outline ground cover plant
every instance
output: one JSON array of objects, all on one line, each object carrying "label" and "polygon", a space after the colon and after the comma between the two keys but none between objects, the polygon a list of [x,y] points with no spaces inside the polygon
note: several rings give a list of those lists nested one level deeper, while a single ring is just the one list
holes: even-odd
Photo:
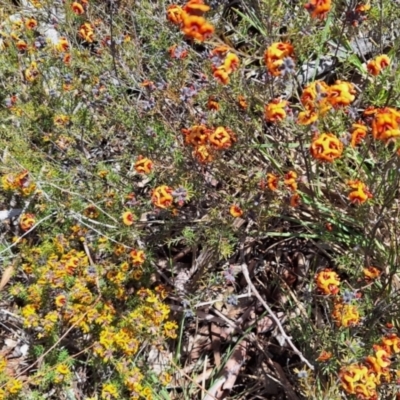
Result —
[{"label": "ground cover plant", "polygon": [[400,155],[399,9],[396,1],[317,0],[301,1],[255,0],[166,1],[146,0],[0,1],[0,260],[0,399],[353,399],[400,399],[400,348],[398,250]]}]

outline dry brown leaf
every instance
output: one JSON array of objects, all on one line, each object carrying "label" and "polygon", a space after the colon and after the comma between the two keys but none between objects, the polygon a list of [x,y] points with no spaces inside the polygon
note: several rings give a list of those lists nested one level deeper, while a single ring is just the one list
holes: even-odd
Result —
[{"label": "dry brown leaf", "polygon": [[11,278],[13,274],[14,270],[14,266],[13,265],[9,265],[4,271],[2,277],[0,281],[0,291],[4,288]]}]

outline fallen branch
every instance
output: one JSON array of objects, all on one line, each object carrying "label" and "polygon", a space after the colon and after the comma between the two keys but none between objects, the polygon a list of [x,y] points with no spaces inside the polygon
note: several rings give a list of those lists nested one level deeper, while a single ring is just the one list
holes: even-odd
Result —
[{"label": "fallen branch", "polygon": [[242,272],[245,278],[248,285],[253,293],[261,303],[277,326],[281,334],[287,342],[295,354],[297,354],[304,363],[312,370],[314,370],[314,368],[310,363],[297,348],[294,344],[291,339],[286,333],[283,328],[278,318],[275,314],[263,299],[251,281],[248,271],[247,266],[244,262],[241,267],[242,267]]}]

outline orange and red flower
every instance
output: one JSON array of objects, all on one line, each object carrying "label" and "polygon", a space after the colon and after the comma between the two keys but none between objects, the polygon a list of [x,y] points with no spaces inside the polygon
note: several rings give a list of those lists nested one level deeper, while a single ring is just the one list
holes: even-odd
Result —
[{"label": "orange and red flower", "polygon": [[71,10],[77,15],[81,15],[84,14],[85,11],[84,8],[81,3],[77,2],[73,2],[71,6]]},{"label": "orange and red flower", "polygon": [[201,163],[208,163],[212,161],[213,159],[212,152],[209,146],[205,144],[204,145],[200,145],[195,147],[193,154],[196,159]]},{"label": "orange and red flower", "polygon": [[185,137],[185,143],[188,144],[195,146],[205,145],[208,141],[209,136],[212,131],[204,125],[194,125],[194,126],[188,129],[185,128],[181,130]]},{"label": "orange and red flower", "polygon": [[316,159],[321,161],[332,162],[341,156],[343,151],[343,145],[341,141],[337,137],[331,133],[323,133],[313,139],[310,149],[311,155]]},{"label": "orange and red flower", "polygon": [[19,224],[21,229],[25,232],[29,230],[34,226],[35,222],[36,222],[33,214],[28,214],[22,214],[20,218]]},{"label": "orange and red flower", "polygon": [[349,195],[349,200],[353,203],[357,204],[361,204],[367,201],[368,199],[373,197],[372,195],[367,188],[365,184],[358,180],[352,180],[347,182],[348,186],[353,190]]},{"label": "orange and red flower", "polygon": [[264,116],[267,122],[277,122],[283,120],[287,116],[285,108],[286,109],[289,103],[285,100],[275,99],[268,104],[264,107]]},{"label": "orange and red flower", "polygon": [[140,155],[137,160],[135,164],[135,170],[139,173],[149,174],[151,171],[153,167],[153,163],[151,160]]},{"label": "orange and red flower", "polygon": [[142,265],[145,261],[146,258],[145,255],[144,251],[140,250],[132,250],[129,254],[134,265],[139,266],[137,265]]},{"label": "orange and red flower", "polygon": [[220,106],[217,100],[212,96],[210,96],[208,100],[207,105],[208,110],[218,111],[220,108]]},{"label": "orange and red flower", "polygon": [[223,65],[218,67],[217,68],[213,67],[213,76],[221,83],[225,85],[229,83],[229,75],[224,66]]},{"label": "orange and red flower", "polygon": [[32,17],[25,20],[25,26],[28,30],[32,30],[36,28],[37,26],[37,22],[35,18]]},{"label": "orange and red flower", "polygon": [[297,193],[293,194],[290,198],[290,206],[293,207],[298,207],[300,203],[300,195]]},{"label": "orange and red flower", "polygon": [[362,140],[366,137],[368,129],[366,125],[360,122],[356,123],[352,123],[351,141],[351,145],[353,148],[355,147],[362,142]]},{"label": "orange and red flower", "polygon": [[290,190],[294,192],[296,191],[298,186],[296,180],[298,177],[297,173],[294,171],[290,171],[284,175],[284,183],[288,188]]},{"label": "orange and red flower", "polygon": [[189,15],[185,13],[181,16],[183,17],[182,26],[182,31],[187,38],[197,40],[201,42],[207,40],[214,32],[214,26],[211,24],[203,17],[195,15]]},{"label": "orange and red flower", "polygon": [[183,8],[183,11],[190,15],[201,16],[206,12],[210,10],[210,7],[204,4],[203,0],[189,0]]},{"label": "orange and red flower", "polygon": [[242,216],[243,214],[243,210],[237,205],[232,205],[230,208],[230,213],[233,217],[237,218]]},{"label": "orange and red flower", "polygon": [[240,109],[245,110],[247,109],[248,105],[244,96],[240,95],[237,98],[238,104]]},{"label": "orange and red flower", "polygon": [[171,22],[176,25],[180,25],[182,23],[183,17],[182,19],[183,9],[179,5],[173,4],[171,5],[169,5],[167,9],[167,19]]},{"label": "orange and red flower", "polygon": [[151,199],[153,204],[157,207],[162,208],[167,208],[171,206],[173,202],[172,189],[165,185],[163,185],[158,187],[153,190]]},{"label": "orange and red flower", "polygon": [[239,59],[237,55],[233,53],[229,53],[226,57],[223,64],[224,67],[226,72],[229,74],[233,72],[238,68],[240,63]]},{"label": "orange and red flower", "polygon": [[332,314],[333,319],[338,327],[349,327],[358,325],[360,321],[360,314],[357,306],[350,304],[344,304],[338,300],[335,305]]},{"label": "orange and red flower", "polygon": [[268,173],[267,176],[267,184],[268,188],[272,191],[276,191],[278,187],[279,179],[279,177],[274,174],[270,173]]},{"label": "orange and red flower", "polygon": [[350,105],[354,101],[355,97],[355,90],[353,85],[349,82],[337,80],[333,85],[329,86],[327,93],[327,100],[333,107],[346,106]]},{"label": "orange and red flower", "polygon": [[221,127],[217,127],[214,132],[209,135],[209,140],[210,144],[211,144],[218,149],[225,149],[231,147],[232,145],[236,140],[234,133],[228,128]]},{"label": "orange and red flower", "polygon": [[332,353],[327,351],[323,350],[320,354],[316,361],[323,362],[328,361],[331,357],[332,359]]},{"label": "orange and red flower", "polygon": [[326,15],[331,9],[331,0],[310,0],[304,7],[307,9],[313,19],[314,18],[323,19]]},{"label": "orange and red flower", "polygon": [[33,82],[39,75],[39,71],[37,67],[37,63],[34,61],[32,61],[30,65],[25,71],[25,77],[28,82]]},{"label": "orange and red flower", "polygon": [[364,115],[373,115],[372,126],[372,132],[374,139],[381,140],[387,142],[392,139],[400,137],[400,112],[392,107],[376,108],[371,107],[364,111]]},{"label": "orange and red flower", "polygon": [[386,55],[380,55],[369,61],[367,65],[367,69],[369,73],[375,76],[379,75],[382,70],[386,68],[390,65],[390,60],[388,56]]},{"label": "orange and red flower", "polygon": [[60,37],[58,41],[58,42],[55,47],[57,51],[61,52],[66,52],[68,51],[70,47],[68,41],[66,37]]},{"label": "orange and red flower", "polygon": [[365,275],[366,280],[370,281],[375,279],[379,277],[381,273],[381,272],[378,268],[371,266],[363,269],[364,277]]},{"label": "orange and red flower", "polygon": [[268,70],[273,76],[279,76],[282,74],[282,70],[283,60],[288,57],[293,58],[294,52],[294,48],[290,43],[280,42],[275,42],[265,51],[264,56],[264,60]]},{"label": "orange and red flower", "polygon": [[300,125],[309,125],[317,121],[318,117],[318,113],[313,110],[315,109],[311,108],[305,109],[307,110],[299,112],[297,122]]},{"label": "orange and red flower", "polygon": [[127,211],[122,214],[122,220],[125,226],[131,226],[134,222],[134,220],[135,218],[133,213],[129,211]]},{"label": "orange and red flower", "polygon": [[22,52],[27,50],[28,46],[25,40],[20,39],[20,40],[17,41],[15,45],[16,45],[17,49]]},{"label": "orange and red flower", "polygon": [[325,269],[317,274],[315,278],[316,284],[319,291],[326,295],[335,295],[339,293],[339,289],[340,281],[339,277],[336,272],[335,272],[330,269]]},{"label": "orange and red flower", "polygon": [[92,25],[88,22],[83,24],[82,24],[79,29],[78,34],[82,39],[89,43],[92,43],[94,40],[94,30]]}]

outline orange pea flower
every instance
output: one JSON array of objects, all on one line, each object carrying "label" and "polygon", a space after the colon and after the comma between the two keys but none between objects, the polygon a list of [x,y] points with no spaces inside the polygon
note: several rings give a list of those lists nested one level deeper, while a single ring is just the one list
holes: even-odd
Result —
[{"label": "orange pea flower", "polygon": [[304,88],[300,99],[302,104],[306,107],[306,106],[310,106],[311,108],[315,107],[318,102],[325,96],[329,88],[329,86],[323,81],[314,81]]},{"label": "orange pea flower", "polygon": [[226,57],[224,61],[223,66],[226,72],[229,74],[236,70],[239,66],[240,61],[237,55],[232,53],[229,53]]},{"label": "orange pea flower", "polygon": [[293,192],[297,190],[297,184],[296,180],[298,177],[297,173],[294,171],[290,171],[284,175],[284,184]]},{"label": "orange pea flower", "polygon": [[189,15],[184,13],[183,16],[183,21],[182,30],[187,38],[197,40],[201,42],[209,38],[213,34],[215,29],[211,24],[206,21],[206,19],[200,16],[193,15]]},{"label": "orange pea flower", "polygon": [[211,55],[213,56],[217,56],[222,57],[226,55],[228,53],[230,49],[228,46],[224,45],[220,45],[216,47],[211,51]]},{"label": "orange pea flower", "polygon": [[31,82],[35,80],[39,75],[39,71],[37,68],[37,63],[34,61],[32,61],[30,65],[25,71],[25,77],[27,81]]},{"label": "orange pea flower", "polygon": [[357,204],[361,204],[367,201],[368,199],[373,197],[371,193],[368,190],[365,184],[358,180],[352,180],[347,182],[348,186],[350,186],[350,188],[354,189],[349,195],[349,200],[353,203]]},{"label": "orange pea flower", "polygon": [[65,52],[68,51],[70,46],[69,45],[67,38],[63,37],[60,37],[58,41],[58,42],[55,47],[57,51],[61,52]]},{"label": "orange pea flower", "polygon": [[339,372],[339,376],[342,386],[347,393],[357,395],[361,398],[373,400],[377,400],[376,385],[376,378],[374,373],[368,370],[367,366],[360,364],[353,364],[341,368]]},{"label": "orange pea flower", "polygon": [[346,106],[350,105],[354,101],[356,92],[353,85],[348,82],[337,80],[333,85],[329,86],[327,93],[327,100],[333,107]]},{"label": "orange pea flower", "polygon": [[58,115],[56,115],[53,119],[54,124],[58,126],[63,126],[67,125],[70,120],[71,119],[67,116],[62,114]]},{"label": "orange pea flower", "polygon": [[16,45],[17,49],[21,51],[26,51],[28,47],[27,43],[23,40],[21,39],[17,41],[15,45]]},{"label": "orange pea flower", "polygon": [[94,32],[93,27],[89,22],[82,24],[79,29],[78,34],[81,38],[87,42],[92,43],[94,40]]},{"label": "orange pea flower", "polygon": [[146,258],[145,255],[144,251],[140,250],[133,250],[129,253],[131,258],[134,265],[142,265],[145,261]]},{"label": "orange pea flower", "polygon": [[289,104],[287,100],[274,99],[268,104],[264,107],[264,116],[267,122],[276,122],[284,119],[287,115],[285,109],[288,105]]},{"label": "orange pea flower", "polygon": [[377,362],[378,365],[382,368],[386,368],[391,364],[390,357],[391,356],[390,352],[390,348],[386,346],[374,345],[374,349]]},{"label": "orange pea flower", "polygon": [[386,55],[380,55],[368,62],[367,67],[368,72],[373,75],[375,76],[379,75],[382,70],[386,68],[390,65],[390,60],[388,56]]},{"label": "orange pea flower", "polygon": [[389,333],[391,334],[387,334],[382,340],[383,344],[391,347],[393,352],[397,354],[398,353],[400,352],[400,338],[394,333]]},{"label": "orange pea flower", "polygon": [[229,83],[229,75],[224,66],[223,65],[218,67],[217,68],[213,67],[213,75],[220,83],[225,85]]},{"label": "orange pea flower", "polygon": [[100,214],[98,208],[93,205],[89,205],[84,211],[84,215],[89,218],[93,219],[97,219],[98,218]]},{"label": "orange pea flower", "polygon": [[244,96],[240,95],[237,98],[238,103],[239,107],[243,110],[247,109],[248,105]]},{"label": "orange pea flower", "polygon": [[124,225],[129,226],[131,226],[134,222],[135,217],[134,216],[132,212],[128,211],[127,211],[122,214],[122,218]]},{"label": "orange pea flower", "polygon": [[267,176],[267,182],[268,188],[272,191],[276,191],[278,187],[279,177],[271,173],[268,173]]},{"label": "orange pea flower", "polygon": [[210,10],[210,7],[204,4],[205,3],[201,0],[191,0],[183,7],[183,11],[190,15],[201,16],[206,12]]},{"label": "orange pea flower", "polygon": [[196,125],[188,129],[182,129],[182,133],[184,134],[185,138],[185,143],[188,144],[195,146],[205,145],[208,141],[209,136],[211,132],[210,128],[209,130],[205,125]]},{"label": "orange pea flower", "polygon": [[358,325],[360,321],[360,315],[357,306],[349,304],[344,304],[340,302],[337,302],[334,307],[332,314],[332,318],[336,321],[335,322],[338,327],[348,327]]},{"label": "orange pea flower", "polygon": [[317,274],[315,278],[316,284],[319,291],[326,295],[335,295],[339,293],[339,288],[340,282],[339,277],[335,272],[330,269],[325,269]]},{"label": "orange pea flower", "polygon": [[339,377],[340,377],[342,385],[347,392],[351,394],[355,394],[355,383],[362,380],[366,375],[368,371],[367,367],[364,365],[354,364],[344,367],[342,367],[339,373]]},{"label": "orange pea flower", "polygon": [[331,0],[310,0],[304,7],[307,9],[313,19],[314,18],[323,19],[326,15],[331,9]]},{"label": "orange pea flower", "polygon": [[33,214],[25,214],[21,215],[19,224],[21,229],[25,232],[29,230],[34,226],[35,222],[36,222]]},{"label": "orange pea flower", "polygon": [[220,109],[220,106],[217,100],[212,96],[210,96],[208,100],[207,105],[208,110],[212,110],[217,111]]},{"label": "orange pea flower", "polygon": [[296,193],[292,195],[290,199],[290,206],[293,207],[298,207],[300,203],[300,197],[298,193]]},{"label": "orange pea flower", "polygon": [[363,269],[363,272],[366,279],[370,281],[371,280],[373,280],[379,277],[381,273],[381,272],[378,268],[371,266]]},{"label": "orange pea flower", "polygon": [[153,204],[157,207],[162,208],[167,208],[171,206],[173,202],[172,189],[165,185],[163,185],[158,187],[153,190],[151,199]]},{"label": "orange pea flower", "polygon": [[193,153],[194,157],[200,162],[205,164],[210,162],[214,159],[213,158],[211,150],[208,145],[200,145],[195,147],[195,149]]},{"label": "orange pea flower", "polygon": [[386,142],[391,139],[396,138],[400,136],[399,121],[400,123],[400,112],[392,107],[385,107],[380,109],[370,108],[364,111],[364,115],[373,115],[374,117],[372,124],[372,133],[374,138]]},{"label": "orange pea flower", "polygon": [[313,123],[318,120],[318,116],[317,112],[313,111],[315,110],[311,108],[307,110],[299,112],[297,122],[300,125],[309,125]]},{"label": "orange pea flower", "polygon": [[65,295],[61,294],[55,297],[55,304],[57,308],[60,308],[66,305],[67,301],[67,299]]},{"label": "orange pea flower", "polygon": [[82,4],[81,4],[77,2],[73,2],[71,6],[72,11],[77,15],[81,15],[85,12],[83,7]]},{"label": "orange pea flower", "polygon": [[328,361],[331,357],[332,359],[332,353],[327,351],[323,350],[320,354],[316,361],[323,362]]},{"label": "orange pea flower", "polygon": [[352,124],[351,141],[351,145],[353,148],[360,144],[362,140],[366,137],[368,129],[366,125],[360,122]]},{"label": "orange pea flower", "polygon": [[37,26],[37,22],[35,18],[32,17],[25,20],[25,26],[28,30],[32,30],[36,28]]},{"label": "orange pea flower", "polygon": [[243,210],[237,205],[232,205],[230,208],[230,213],[233,217],[237,218],[242,216],[243,214]]},{"label": "orange pea flower", "polygon": [[220,149],[228,148],[232,146],[233,142],[237,141],[236,140],[234,133],[228,128],[220,127],[218,127],[214,132],[210,134],[209,139],[210,144],[211,144],[217,148]]},{"label": "orange pea flower", "polygon": [[268,70],[273,76],[280,76],[282,73],[281,68],[283,64],[283,59],[287,57],[293,57],[294,51],[293,46],[289,43],[279,42],[275,42],[265,51],[264,56],[264,60]]},{"label": "orange pea flower", "polygon": [[173,4],[168,6],[167,11],[167,17],[168,21],[169,21],[176,25],[180,25],[182,23],[183,19],[183,9],[179,5]]},{"label": "orange pea flower", "polygon": [[140,155],[137,160],[135,164],[135,170],[139,173],[149,174],[151,171],[153,167],[153,164],[151,160]]},{"label": "orange pea flower", "polygon": [[63,60],[63,61],[65,65],[69,65],[71,61],[71,55],[72,54],[68,53],[64,55]]},{"label": "orange pea flower", "polygon": [[[299,113],[298,119],[298,123],[302,125],[308,125],[316,121],[320,115],[322,116],[326,114],[332,107],[331,103],[329,102],[328,95],[330,87],[326,83],[322,81],[315,81],[310,84],[304,88],[301,97],[301,102],[304,106],[305,110]],[[332,90],[331,96],[333,97],[338,93]]]},{"label": "orange pea flower", "polygon": [[316,159],[321,161],[332,162],[341,156],[343,151],[343,145],[341,141],[334,135],[330,133],[323,133],[313,139],[310,149],[311,155]]}]

